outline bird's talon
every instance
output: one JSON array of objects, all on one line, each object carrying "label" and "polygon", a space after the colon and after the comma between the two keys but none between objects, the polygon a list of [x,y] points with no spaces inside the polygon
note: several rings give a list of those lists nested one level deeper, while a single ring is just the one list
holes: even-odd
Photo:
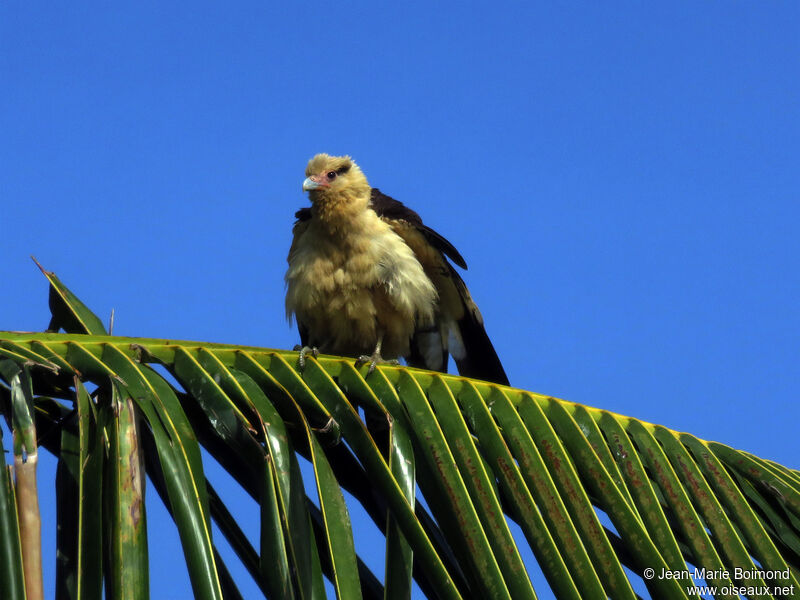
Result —
[{"label": "bird's talon", "polygon": [[369,363],[369,367],[367,372],[367,376],[374,372],[377,365],[400,365],[399,361],[396,359],[385,359],[381,357],[380,353],[376,352],[371,355],[362,355],[357,358],[355,365],[357,369],[365,364]]},{"label": "bird's talon", "polygon": [[320,353],[317,347],[302,346],[298,345],[294,347],[294,351],[299,351],[298,364],[300,370],[304,370],[306,363],[306,356],[310,354],[316,359]]}]

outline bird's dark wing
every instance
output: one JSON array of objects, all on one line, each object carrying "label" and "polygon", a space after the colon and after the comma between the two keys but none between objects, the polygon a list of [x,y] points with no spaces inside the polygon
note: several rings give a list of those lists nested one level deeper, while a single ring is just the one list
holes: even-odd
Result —
[{"label": "bird's dark wing", "polygon": [[417,213],[400,202],[384,194],[378,188],[371,188],[371,206],[380,217],[388,221],[393,220],[403,220],[417,228],[428,240],[433,246],[445,254],[457,265],[464,269],[468,269],[465,260],[451,243],[438,233],[424,224],[421,218]]},{"label": "bird's dark wing", "polygon": [[296,224],[310,220],[312,216],[311,207],[305,207],[298,210],[295,214],[295,218],[297,219]]},{"label": "bird's dark wing", "polygon": [[451,243],[432,229],[424,225],[418,214],[401,203],[373,188],[371,207],[402,238],[415,254],[437,290],[439,297],[437,320],[433,327],[415,332],[410,356],[406,357],[410,365],[446,372],[448,352],[452,354],[461,375],[508,385],[508,380],[499,358],[485,330],[482,317],[465,284],[445,255],[462,268],[467,268],[464,259]]}]

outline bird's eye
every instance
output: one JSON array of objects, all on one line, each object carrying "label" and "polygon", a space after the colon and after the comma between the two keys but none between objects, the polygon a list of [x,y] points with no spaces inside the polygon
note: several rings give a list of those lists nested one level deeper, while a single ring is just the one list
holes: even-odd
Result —
[{"label": "bird's eye", "polygon": [[326,174],[328,180],[333,180],[336,178],[337,174],[335,171],[331,171]]}]

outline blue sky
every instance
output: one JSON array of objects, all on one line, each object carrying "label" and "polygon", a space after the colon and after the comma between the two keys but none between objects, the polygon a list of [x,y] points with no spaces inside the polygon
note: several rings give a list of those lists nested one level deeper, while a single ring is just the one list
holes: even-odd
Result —
[{"label": "blue sky", "polygon": [[[800,203],[800,7],[795,3],[698,2],[642,3],[422,3],[391,7],[375,3],[193,3],[143,2],[124,10],[107,4],[32,6],[6,3],[0,10],[0,179],[2,205],[0,329],[42,330],[48,322],[46,282],[27,256],[34,255],[101,316],[116,310],[115,334],[289,347],[298,342],[283,315],[283,276],[294,210],[308,203],[300,189],[306,162],[316,152],[353,155],[375,187],[407,203],[460,250],[471,268],[464,274],[513,385],[687,431],[799,468],[798,418]],[[153,589],[171,589],[184,576],[153,573]],[[182,570],[182,558],[165,553],[158,568]]]}]

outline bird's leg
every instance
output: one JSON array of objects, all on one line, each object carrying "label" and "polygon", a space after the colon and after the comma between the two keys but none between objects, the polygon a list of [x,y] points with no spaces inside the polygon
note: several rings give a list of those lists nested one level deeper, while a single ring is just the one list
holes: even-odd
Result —
[{"label": "bird's leg", "polygon": [[375,369],[376,365],[381,364],[387,364],[398,365],[399,361],[395,359],[383,359],[380,353],[383,339],[383,334],[380,334],[374,351],[373,351],[372,355],[363,355],[359,356],[356,362],[356,368],[357,368],[364,364],[368,363],[370,364],[367,375],[371,374]]},{"label": "bird's leg", "polygon": [[294,347],[294,351],[299,351],[298,365],[301,371],[305,368],[306,360],[306,355],[311,354],[315,359],[320,355],[319,349],[315,347],[297,345]]}]

